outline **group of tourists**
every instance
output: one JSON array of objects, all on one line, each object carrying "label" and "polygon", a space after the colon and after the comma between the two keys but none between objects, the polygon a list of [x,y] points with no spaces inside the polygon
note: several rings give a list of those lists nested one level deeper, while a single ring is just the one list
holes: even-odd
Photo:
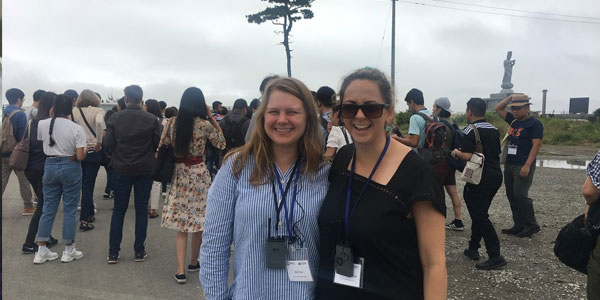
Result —
[{"label": "group of tourists", "polygon": [[[473,260],[480,260],[479,248],[483,238],[488,259],[475,265],[478,270],[493,270],[508,264],[500,252],[500,242],[487,210],[504,180],[513,216],[513,226],[500,232],[524,238],[539,232],[532,201],[527,195],[535,173],[535,162],[543,137],[543,125],[529,114],[529,96],[515,93],[498,104],[495,111],[509,124],[505,170],[500,169],[501,151],[499,130],[485,120],[486,101],[472,97],[466,104],[465,116],[469,124],[463,131],[450,120],[450,99],[443,97],[435,100],[432,111],[425,108],[423,92],[412,88],[404,98],[412,113],[407,137],[394,133],[395,107],[393,89],[385,75],[375,68],[361,68],[344,77],[338,93],[326,85],[313,92],[302,82],[290,77],[268,76],[260,85],[261,98],[248,104],[244,99],[236,100],[230,113],[217,101],[208,106],[202,91],[194,86],[184,90],[178,110],[168,116],[157,100],[143,100],[143,91],[137,84],[126,87],[116,109],[108,118],[99,106],[100,96],[88,89],[77,95],[38,92],[37,112],[30,117],[20,110],[25,94],[16,88],[5,93],[10,105],[4,110],[4,119],[11,122],[15,143],[29,138],[30,155],[26,171],[17,171],[26,213],[34,212],[22,253],[34,253],[35,265],[59,258],[49,247],[59,242],[50,235],[61,197],[64,205],[62,262],[83,258],[83,252],[75,247],[77,207],[80,203],[79,231],[93,230],[94,216],[93,190],[99,168],[105,163],[108,177],[105,198],[114,197],[107,262],[115,265],[120,258],[124,219],[132,188],[134,192],[135,222],[134,261],[141,262],[147,258],[145,246],[148,220],[158,208],[158,199],[164,197],[160,226],[176,230],[177,283],[186,283],[186,272],[200,271],[200,281],[207,299],[445,299],[447,291],[445,229],[462,230],[461,200],[456,187],[456,161],[470,161],[474,155],[486,156],[479,184],[467,183],[462,194],[472,220],[471,237],[463,254]],[[153,180],[157,151],[165,146],[172,147],[175,165],[168,188]],[[438,123],[444,128],[442,155],[433,160],[423,152],[435,153],[430,128]],[[11,170],[8,162],[11,152],[3,150],[3,193]],[[454,219],[446,224],[445,190],[452,200]],[[186,268],[187,234],[191,233],[191,258]],[[597,170],[588,174],[597,190],[600,185]],[[38,205],[34,206],[28,185],[33,185]],[[233,265],[233,282],[229,284],[230,259]]]}]

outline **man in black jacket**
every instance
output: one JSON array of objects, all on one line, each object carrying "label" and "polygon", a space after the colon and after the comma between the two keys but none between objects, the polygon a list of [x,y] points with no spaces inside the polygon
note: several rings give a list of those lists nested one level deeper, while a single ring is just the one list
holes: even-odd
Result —
[{"label": "man in black jacket", "polygon": [[109,244],[108,264],[114,264],[118,262],[123,229],[124,218],[128,207],[132,186],[134,190],[134,203],[136,216],[134,249],[136,262],[144,261],[147,256],[145,250],[145,242],[148,222],[147,209],[150,192],[153,180],[152,176],[155,163],[155,152],[158,147],[160,139],[160,124],[155,116],[142,110],[141,105],[143,90],[135,84],[124,88],[127,109],[113,114],[107,123],[107,131],[102,146],[113,153],[110,165],[113,169],[114,197],[114,208],[111,220]]},{"label": "man in black jacket", "polygon": [[243,99],[237,99],[234,103],[232,112],[224,117],[219,123],[223,131],[224,136],[226,140],[226,147],[223,153],[225,154],[230,150],[237,147],[243,146],[245,143],[244,139],[251,120],[246,117],[247,111],[247,101]]},{"label": "man in black jacket", "polygon": [[[468,248],[464,251],[464,255],[475,261],[480,260],[479,251],[481,238],[485,242],[488,258],[485,262],[477,263],[475,267],[481,270],[491,270],[499,268],[508,264],[500,252],[500,242],[494,227],[489,218],[488,211],[494,197],[501,185],[503,178],[499,162],[500,146],[499,131],[484,119],[486,108],[486,102],[480,98],[471,98],[467,103],[467,109],[465,115],[470,125],[464,128],[464,137],[462,141],[461,149],[454,149],[451,153],[452,157],[459,158],[466,161],[470,160],[474,153],[481,151],[485,157],[480,184],[466,183],[463,193],[463,197],[472,220],[471,235]],[[482,148],[477,150],[477,135],[479,135]]]}]

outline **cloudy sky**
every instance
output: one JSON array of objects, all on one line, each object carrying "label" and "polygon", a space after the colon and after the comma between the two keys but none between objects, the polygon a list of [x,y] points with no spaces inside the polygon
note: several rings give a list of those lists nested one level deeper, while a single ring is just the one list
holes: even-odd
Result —
[{"label": "cloudy sky", "polygon": [[[121,97],[125,85],[138,84],[145,90],[144,98],[156,98],[177,106],[185,87],[196,86],[203,90],[208,102],[219,100],[230,106],[236,98],[252,99],[259,96],[258,85],[267,74],[286,74],[286,64],[281,35],[274,34],[281,28],[268,23],[259,25],[247,23],[245,16],[263,9],[269,3],[257,0],[186,0],[170,1],[148,0],[4,0],[3,5],[3,27],[2,88],[20,87],[26,94],[26,105],[30,105],[33,91],[39,88],[60,93],[69,88],[79,90],[89,88],[107,96]],[[455,1],[415,0],[397,3],[396,36],[396,68],[397,110],[405,110],[404,96],[411,87],[419,87],[425,94],[426,106],[431,107],[434,99],[441,96],[450,97],[454,111],[463,111],[469,97],[485,97],[499,92],[503,73],[502,62],[511,49],[516,62],[512,79],[515,91],[531,95],[535,110],[541,110],[541,89],[549,89],[547,111],[566,111],[570,97],[590,97],[590,112],[600,106],[600,2],[593,0],[564,1],[560,0],[505,0],[491,1],[459,0]],[[391,51],[391,0],[316,0],[313,4],[314,19],[295,22],[292,32],[293,48],[292,75],[306,83],[313,91],[326,84],[338,90],[342,77],[355,69],[366,66],[377,67],[390,75]],[[504,9],[492,9],[481,6],[492,6]]]}]

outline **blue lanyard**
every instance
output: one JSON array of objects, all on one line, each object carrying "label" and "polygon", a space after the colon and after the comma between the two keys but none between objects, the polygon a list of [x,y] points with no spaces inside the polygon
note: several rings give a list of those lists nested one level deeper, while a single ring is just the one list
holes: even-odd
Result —
[{"label": "blue lanyard", "polygon": [[[275,219],[279,220],[279,213],[281,209],[281,206],[283,206],[285,214],[286,223],[286,227],[288,234],[288,239],[289,243],[295,243],[295,238],[293,230],[294,214],[294,203],[296,202],[297,186],[298,181],[301,167],[300,165],[301,161],[301,156],[296,161],[294,168],[294,174],[292,174],[292,178],[290,178],[285,190],[283,188],[281,181],[281,177],[275,168],[276,179],[278,184],[279,189],[282,195],[282,198],[278,209],[276,209],[277,213],[277,218]],[[289,212],[286,203],[286,197],[290,184],[293,179],[294,183],[294,188],[290,205]],[[277,220],[276,226],[276,231],[279,225]],[[273,188],[274,195],[276,198],[274,186]]]},{"label": "blue lanyard", "polygon": [[347,192],[345,212],[345,227],[346,239],[349,240],[349,231],[350,219],[353,215],[358,204],[362,196],[370,182],[385,154],[386,153],[390,143],[390,138],[391,137],[387,136],[386,144],[370,174],[361,191],[356,200],[352,210],[349,215],[349,211],[353,178],[355,170],[356,154],[356,149],[354,153],[348,185]]}]

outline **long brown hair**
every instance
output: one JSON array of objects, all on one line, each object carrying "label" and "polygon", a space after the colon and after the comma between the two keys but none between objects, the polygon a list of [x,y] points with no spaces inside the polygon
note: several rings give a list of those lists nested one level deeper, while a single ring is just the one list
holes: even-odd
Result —
[{"label": "long brown hair", "polygon": [[266,108],[269,102],[271,93],[276,90],[291,94],[301,100],[306,114],[306,124],[305,131],[298,143],[298,150],[303,158],[303,163],[302,174],[306,174],[310,175],[316,173],[320,168],[324,161],[322,154],[322,138],[319,126],[316,104],[309,89],[300,81],[296,79],[287,77],[272,79],[268,84],[263,95],[263,101],[256,112],[256,123],[249,142],[243,146],[228,153],[225,158],[226,160],[233,155],[237,154],[234,158],[232,169],[234,175],[239,176],[252,154],[255,160],[253,171],[250,177],[250,183],[256,186],[267,182],[273,179],[274,167],[274,162],[272,145],[272,141],[268,136],[264,127]]}]

